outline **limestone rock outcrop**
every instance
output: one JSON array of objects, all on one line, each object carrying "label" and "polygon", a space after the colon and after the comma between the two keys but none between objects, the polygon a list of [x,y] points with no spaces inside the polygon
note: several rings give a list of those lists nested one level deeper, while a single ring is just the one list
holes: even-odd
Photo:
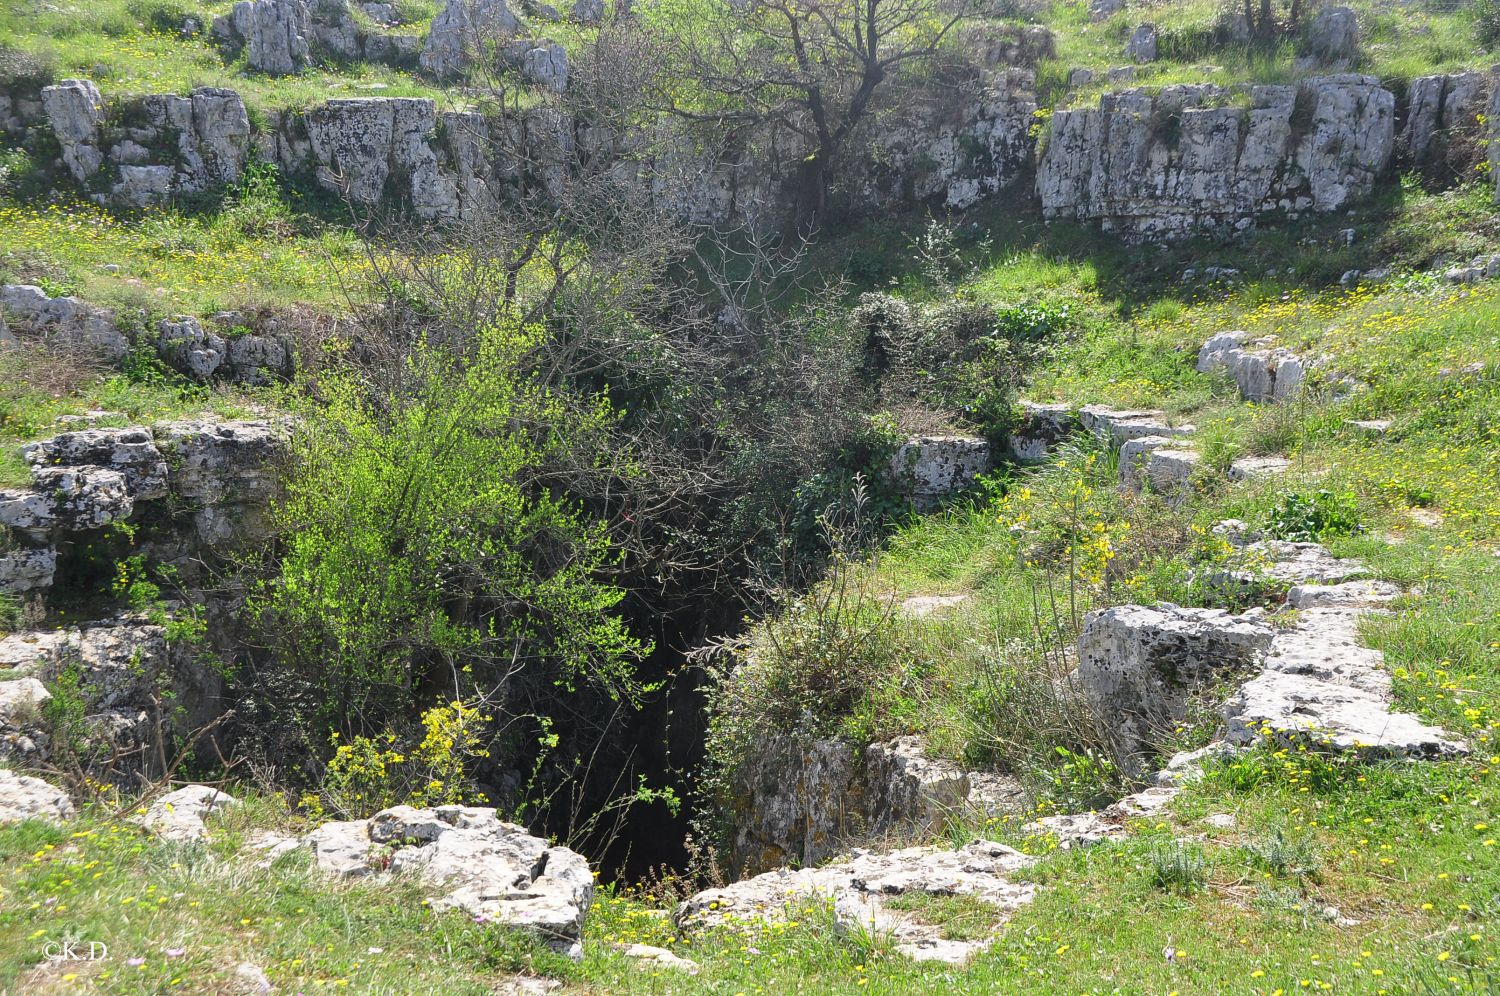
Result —
[{"label": "limestone rock outcrop", "polygon": [[1486,105],[1495,87],[1495,73],[1468,72],[1420,77],[1412,80],[1407,90],[1404,122],[1397,138],[1397,152],[1403,163],[1423,171],[1428,177],[1447,182],[1459,180],[1472,168],[1478,149],[1488,144],[1481,120],[1486,114]]},{"label": "limestone rock outcrop", "polygon": [[47,119],[62,150],[63,160],[75,180],[90,191],[95,201],[138,207],[160,204],[175,196],[208,190],[215,186],[238,182],[247,161],[252,138],[248,116],[241,97],[232,90],[206,87],[193,90],[188,97],[160,93],[132,99],[118,110],[118,124],[106,123],[98,88],[90,81],[68,80],[41,91]]},{"label": "limestone rock outcrop", "polygon": [[1361,643],[1358,630],[1360,614],[1379,609],[1402,594],[1397,586],[1358,580],[1331,585],[1305,585],[1291,588],[1286,603],[1298,612],[1295,626],[1279,631],[1269,649],[1263,670],[1223,705],[1229,743],[1243,745],[1269,738],[1281,743],[1319,745],[1369,758],[1444,758],[1467,753],[1467,746],[1410,714],[1392,711],[1391,677],[1382,666],[1383,654]]},{"label": "limestone rock outcrop", "polygon": [[91,306],[75,297],[50,297],[39,287],[31,285],[2,285],[0,292],[0,320],[10,327],[12,337],[18,339],[27,334],[36,335],[54,349],[92,353],[110,362],[119,362],[127,355],[130,345],[129,338],[117,328],[113,314],[106,310]]},{"label": "limestone rock outcrop", "polygon": [[1283,401],[1299,393],[1307,376],[1306,360],[1289,350],[1262,343],[1252,343],[1245,332],[1232,331],[1218,334],[1209,339],[1200,350],[1196,366],[1197,372],[1208,373],[1223,370],[1238,386],[1242,399],[1255,402]]},{"label": "limestone rock outcrop", "polygon": [[1126,605],[1089,613],[1078,641],[1079,662],[1077,677],[1081,692],[1095,713],[1108,721],[1123,757],[1134,757],[1185,718],[1192,696],[1256,672],[1265,658],[1275,633],[1258,619],[1234,616],[1222,610]]},{"label": "limestone rock outcrop", "polygon": [[553,946],[576,957],[581,956],[582,923],[593,898],[593,877],[586,858],[564,847],[553,846],[516,825],[501,821],[494,809],[445,805],[427,810],[397,805],[368,819],[325,824],[304,838],[319,870],[343,877],[372,875],[381,866],[396,874],[412,874],[440,890],[430,903],[434,911],[458,909],[484,921],[534,931]]},{"label": "limestone rock outcrop", "polygon": [[201,840],[209,834],[206,819],[219,811],[239,804],[239,800],[211,786],[203,785],[188,785],[158,797],[147,806],[144,812],[135,815],[132,820],[167,840],[181,842]]},{"label": "limestone rock outcrop", "polygon": [[1057,111],[1037,171],[1037,189],[1045,218],[1094,221],[1129,238],[1176,237],[1203,230],[1231,231],[1246,228],[1261,216],[1338,212],[1370,194],[1389,163],[1394,149],[1395,97],[1372,77],[1349,74],[1310,78],[1297,85],[1261,85],[1250,88],[1248,109],[1233,105],[1229,91],[1211,84],[1167,86],[1155,94],[1139,89],[1103,95],[1098,108]]},{"label": "limestone rock outcrop", "polygon": [[211,30],[216,39],[244,47],[248,68],[272,75],[290,75],[301,71],[311,65],[312,17],[306,0],[241,0],[234,5],[229,14],[215,18]]}]

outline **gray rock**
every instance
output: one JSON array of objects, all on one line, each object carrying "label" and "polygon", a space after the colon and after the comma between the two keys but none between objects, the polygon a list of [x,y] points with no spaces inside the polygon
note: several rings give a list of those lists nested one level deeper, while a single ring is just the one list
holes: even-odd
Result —
[{"label": "gray rock", "polygon": [[1149,435],[1127,439],[1120,445],[1118,453],[1118,469],[1119,485],[1122,490],[1133,493],[1141,492],[1146,480],[1146,467],[1153,451],[1174,445],[1175,440],[1165,436]]},{"label": "gray rock", "polygon": [[1199,230],[1241,230],[1263,214],[1297,215],[1342,210],[1371,193],[1393,154],[1395,97],[1370,76],[1337,75],[1306,79],[1297,86],[1254,86],[1248,113],[1225,103],[1228,91],[1210,84],[1166,86],[1154,95],[1137,89],[1103,95],[1098,109],[1059,110],[1052,116],[1050,136],[1037,171],[1037,188],[1045,218],[1095,221],[1132,239],[1180,237]]},{"label": "gray rock", "polygon": [[1242,332],[1218,333],[1208,340],[1200,350],[1196,367],[1199,372],[1206,373],[1222,370],[1235,382],[1245,400],[1257,402],[1279,401],[1298,395],[1306,376],[1306,362],[1290,350],[1271,348],[1246,348],[1249,336]]},{"label": "gray rock", "polygon": [[145,826],[166,840],[183,842],[200,840],[207,836],[208,830],[205,820],[219,810],[239,804],[239,800],[213,787],[205,785],[189,785],[159,797],[153,801],[144,812],[133,817],[133,821]]},{"label": "gray rock", "polygon": [[1131,760],[1185,718],[1192,696],[1259,669],[1271,645],[1273,631],[1262,622],[1213,609],[1187,609],[1166,605],[1153,608],[1129,605],[1089,613],[1078,642],[1079,666],[1076,673],[1080,689],[1096,715],[1106,719],[1123,754]]},{"label": "gray rock", "polygon": [[521,57],[520,66],[523,78],[558,93],[564,92],[567,88],[569,76],[569,64],[566,51],[560,44],[549,42],[530,49]]},{"label": "gray rock", "polygon": [[255,421],[222,422],[206,420],[161,423],[153,428],[154,438],[162,453],[170,458],[169,491],[179,500],[202,505],[264,503],[275,495],[277,484],[277,462],[284,446],[281,434],[267,422]]},{"label": "gray rock", "polygon": [[273,75],[288,75],[297,73],[310,66],[312,26],[310,12],[304,0],[242,0],[233,7],[231,22],[243,37],[249,69]]},{"label": "gray rock", "polygon": [[401,806],[381,812],[370,820],[327,824],[305,837],[321,870],[345,876],[370,874],[372,847],[391,847],[389,867],[393,874],[413,874],[442,891],[430,903],[432,910],[458,909],[486,921],[534,931],[558,949],[580,957],[582,923],[593,896],[593,876],[585,858],[565,848],[552,846],[515,825],[501,821],[493,809],[445,806],[421,810]]},{"label": "gray rock", "polygon": [[1157,38],[1157,30],[1154,24],[1147,23],[1139,26],[1133,31],[1127,46],[1127,54],[1130,59],[1137,64],[1156,62],[1158,45]]},{"label": "gray rock", "polygon": [[35,717],[37,713],[52,697],[41,681],[31,677],[23,677],[0,681],[0,720],[13,725],[22,720]]},{"label": "gray rock", "polygon": [[134,500],[125,474],[95,466],[67,466],[34,468],[33,477],[37,492],[51,500],[48,518],[52,527],[64,531],[90,531],[128,519],[134,510]]},{"label": "gray rock", "polygon": [[101,469],[121,474],[133,500],[159,499],[167,495],[168,467],[149,430],[137,426],[118,429],[94,429],[62,433],[50,439],[25,445],[22,451],[33,467],[41,487],[40,473],[58,468]]},{"label": "gray rock", "polygon": [[900,447],[889,463],[889,472],[898,488],[920,507],[931,507],[941,498],[966,488],[990,467],[990,448],[988,442],[980,438],[959,436],[924,436],[910,439]]},{"label": "gray rock", "polygon": [[1455,143],[1482,141],[1483,137],[1478,118],[1483,112],[1489,81],[1485,74],[1476,71],[1421,77],[1411,80],[1407,88],[1405,122],[1398,138],[1398,151],[1403,161],[1411,165],[1428,169],[1444,164]]},{"label": "gray rock", "polygon": [[38,335],[54,348],[90,353],[111,362],[119,362],[128,354],[130,340],[117,328],[112,312],[91,306],[74,297],[49,297],[41,288],[30,285],[2,285],[0,289],[0,313],[6,314],[15,325],[14,334],[17,339]]},{"label": "gray rock", "polygon": [[1057,445],[1077,431],[1080,423],[1071,406],[1064,404],[1042,404],[1022,400],[1018,402],[1022,415],[1010,434],[1009,447],[1011,455],[1015,460],[1032,461],[1044,459]]},{"label": "gray rock", "polygon": [[483,42],[513,35],[521,24],[503,0],[448,0],[447,4],[433,21],[420,57],[420,68],[430,76],[439,79],[451,78],[465,71],[483,47]]},{"label": "gray rock", "polygon": [[878,832],[898,826],[911,828],[921,833],[936,833],[964,811],[970,794],[969,777],[963,770],[950,763],[926,757],[926,742],[919,736],[907,736],[882,744],[873,744],[866,750],[864,780],[869,787],[865,807],[874,816],[868,829]]},{"label": "gray rock", "polygon": [[605,10],[604,0],[575,0],[570,9],[570,18],[577,23],[588,25],[597,24],[604,20]]},{"label": "gray rock", "polygon": [[1165,413],[1158,410],[1120,410],[1102,405],[1086,405],[1078,411],[1078,418],[1083,428],[1095,435],[1103,444],[1117,449],[1130,440],[1154,436],[1167,438],[1189,436],[1194,432],[1194,425],[1168,425]]},{"label": "gray rock", "polygon": [[1350,67],[1359,58],[1359,29],[1355,13],[1347,7],[1330,7],[1320,10],[1308,27],[1306,37],[1308,49],[1318,65],[1343,69]]},{"label": "gray rock", "polygon": [[1245,745],[1268,739],[1287,744],[1316,744],[1370,758],[1399,757],[1428,758],[1450,757],[1468,753],[1467,746],[1410,714],[1389,711],[1392,699],[1390,678],[1382,666],[1383,654],[1360,644],[1359,616],[1396,597],[1392,587],[1366,581],[1323,588],[1295,588],[1296,626],[1278,631],[1261,673],[1246,684],[1223,706],[1229,743]]},{"label": "gray rock", "polygon": [[[39,778],[18,774],[8,769],[0,768],[0,825],[34,819],[57,823],[72,819],[74,808],[67,794]],[[1,690],[6,683],[0,683]]]},{"label": "gray rock", "polygon": [[437,128],[436,106],[432,100],[412,98],[355,98],[334,100],[307,112],[304,118],[319,181],[330,190],[345,196],[356,205],[371,207],[381,204],[387,190],[387,181],[394,176],[403,181],[400,193],[419,217],[452,219],[459,216],[459,191],[454,177],[443,171],[429,138]]},{"label": "gray rock", "polygon": [[98,129],[103,116],[103,103],[97,86],[91,81],[73,79],[42,89],[41,100],[48,121],[61,146],[63,161],[77,182],[86,183],[97,173],[104,161],[104,156],[98,145]]},{"label": "gray rock", "polygon": [[220,336],[205,331],[196,318],[185,316],[174,320],[164,320],[158,323],[157,353],[165,362],[185,375],[204,382],[211,380],[224,362],[228,352],[228,345]]},{"label": "gray rock", "polygon": [[26,548],[14,548],[0,551],[0,594],[15,595],[51,587],[56,569],[57,555],[56,550],[51,548],[30,549]]},{"label": "gray rock", "polygon": [[1275,456],[1265,456],[1261,457],[1245,457],[1234,460],[1226,474],[1231,481],[1248,481],[1282,474],[1291,468],[1291,461],[1285,457]]},{"label": "gray rock", "polygon": [[930,595],[928,596],[916,596],[903,600],[900,606],[901,615],[911,618],[924,618],[945,613],[949,609],[954,608],[969,601],[969,595]]}]

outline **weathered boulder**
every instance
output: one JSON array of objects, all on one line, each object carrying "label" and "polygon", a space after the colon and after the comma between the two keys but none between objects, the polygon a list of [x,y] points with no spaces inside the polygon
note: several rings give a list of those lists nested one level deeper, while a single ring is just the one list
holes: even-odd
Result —
[{"label": "weathered boulder", "polygon": [[38,778],[18,774],[8,769],[0,768],[0,825],[35,819],[50,822],[62,822],[74,816],[74,808],[68,794]]},{"label": "weathered boulder", "polygon": [[1390,160],[1394,146],[1395,97],[1371,76],[1338,75],[1306,79],[1296,86],[1266,85],[1251,87],[1249,111],[1228,104],[1229,91],[1210,84],[1166,86],[1156,94],[1137,89],[1103,95],[1098,108],[1056,111],[1037,173],[1037,189],[1045,218],[1094,221],[1129,238],[1176,238],[1196,231],[1244,229],[1262,214],[1296,215],[1342,210],[1370,194]]},{"label": "weathered boulder", "polygon": [[990,448],[988,442],[980,438],[960,436],[925,436],[910,439],[900,447],[890,461],[889,472],[894,483],[920,507],[932,507],[943,497],[967,488],[981,474],[988,470],[990,465]]},{"label": "weathered boulder", "polygon": [[[273,75],[291,75],[307,68],[311,62],[311,15],[305,0],[240,0],[232,9],[226,26],[244,42],[247,65],[253,70]],[[220,32],[220,19],[215,19],[215,34]]]},{"label": "weathered boulder", "polygon": [[432,100],[413,98],[351,98],[330,101],[309,111],[303,116],[319,183],[362,207],[382,204],[390,179],[400,182],[394,193],[420,217],[451,219],[459,216],[459,187],[454,175],[442,169],[438,155],[428,138],[437,130],[437,108]]},{"label": "weathered boulder", "polygon": [[846,859],[823,867],[772,871],[724,887],[699,892],[679,905],[672,919],[683,932],[751,919],[773,921],[796,917],[807,902],[831,902],[839,931],[859,930],[892,938],[897,952],[915,959],[962,963],[994,942],[994,935],[964,942],[946,939],[942,924],[932,924],[888,906],[888,900],[902,895],[969,895],[994,905],[998,922],[1033,899],[1036,886],[1011,879],[1036,860],[1009,847],[989,841],[977,841],[956,850],[919,846],[882,854],[859,850]]},{"label": "weathered boulder", "polygon": [[1080,428],[1079,418],[1068,404],[1042,404],[1022,400],[1018,403],[1022,414],[1010,431],[1009,447],[1012,458],[1021,461],[1034,461],[1043,459],[1063,441]]},{"label": "weathered boulder", "polygon": [[1319,11],[1308,26],[1306,36],[1306,47],[1310,57],[1310,64],[1327,68],[1346,69],[1351,67],[1359,58],[1359,33],[1357,17],[1349,7],[1326,7]]},{"label": "weathered boulder", "polygon": [[283,450],[283,435],[268,422],[199,420],[161,423],[153,427],[154,439],[171,464],[170,484],[173,495],[181,501],[205,505],[224,504],[261,504],[274,496],[277,484],[277,460]]},{"label": "weathered boulder", "polygon": [[211,786],[203,785],[188,785],[158,797],[142,812],[131,818],[166,840],[184,842],[200,840],[207,836],[208,830],[205,820],[220,810],[239,804],[239,800]]},{"label": "weathered boulder", "polygon": [[526,50],[520,57],[519,64],[522,78],[558,93],[564,92],[567,88],[569,76],[569,63],[567,53],[563,46],[554,42],[544,42]]},{"label": "weathered boulder", "polygon": [[205,331],[197,319],[189,316],[184,316],[174,320],[162,320],[157,327],[158,334],[157,353],[169,365],[188,376],[200,381],[210,380],[223,363],[229,350],[222,337]]},{"label": "weathered boulder", "polygon": [[[56,569],[57,556],[55,549],[44,548],[22,548],[0,549],[0,594],[14,595],[47,588],[52,585]],[[4,493],[0,491],[0,501]]]},{"label": "weathered boulder", "polygon": [[1306,377],[1306,362],[1299,356],[1286,349],[1274,348],[1246,348],[1249,339],[1245,332],[1218,333],[1209,339],[1200,350],[1196,368],[1201,374],[1222,370],[1235,382],[1244,400],[1256,402],[1280,401],[1298,394]]},{"label": "weathered boulder", "polygon": [[1134,62],[1140,64],[1154,62],[1157,57],[1158,43],[1157,30],[1154,24],[1147,23],[1139,26],[1133,31],[1127,45],[1127,56]]},{"label": "weathered boulder", "polygon": [[604,0],[575,0],[570,9],[570,18],[577,23],[588,25],[600,23],[604,19],[605,11]]},{"label": "weathered boulder", "polygon": [[1192,697],[1257,670],[1270,647],[1274,632],[1259,620],[1233,616],[1223,610],[1126,605],[1089,613],[1078,642],[1079,662],[1077,673],[1079,687],[1096,715],[1106,721],[1124,757],[1133,758],[1158,740],[1186,716]]},{"label": "weathered boulder", "polygon": [[447,6],[433,20],[420,57],[422,71],[437,79],[447,79],[462,73],[483,50],[486,44],[514,34],[521,24],[504,0],[448,0]]},{"label": "weathered boulder", "polygon": [[580,957],[582,924],[593,895],[593,876],[585,858],[567,848],[551,846],[521,827],[501,821],[494,809],[454,806],[421,809],[397,805],[366,820],[327,824],[305,838],[319,869],[342,876],[371,874],[373,854],[387,852],[390,872],[413,874],[442,891],[430,902],[433,910],[458,909],[483,920],[535,931],[556,948]]},{"label": "weathered boulder", "polygon": [[112,312],[89,305],[75,297],[50,297],[39,287],[31,285],[2,285],[0,289],[0,314],[7,316],[14,329],[13,335],[18,339],[36,335],[55,348],[94,354],[110,362],[119,362],[127,355],[130,344],[128,338],[117,328]]}]

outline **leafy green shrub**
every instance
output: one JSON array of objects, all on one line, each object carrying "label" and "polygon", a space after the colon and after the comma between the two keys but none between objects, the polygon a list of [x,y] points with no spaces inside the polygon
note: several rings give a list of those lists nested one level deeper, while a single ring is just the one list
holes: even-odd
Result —
[{"label": "leafy green shrub", "polygon": [[1014,343],[1035,344],[1061,337],[1072,330],[1074,321],[1071,309],[1067,303],[1057,304],[1042,302],[1032,302],[1005,308],[995,315],[995,333],[1001,337]]},{"label": "leafy green shrub", "polygon": [[1357,534],[1364,531],[1355,496],[1350,492],[1334,492],[1323,489],[1311,495],[1292,492],[1283,492],[1266,518],[1265,528],[1268,535],[1278,539],[1303,542],[1311,542],[1333,537]]},{"label": "leafy green shrub", "polygon": [[1316,842],[1308,836],[1288,836],[1283,828],[1275,827],[1270,834],[1251,841],[1243,846],[1247,858],[1253,866],[1279,877],[1308,878],[1316,879],[1321,861]]},{"label": "leafy green shrub", "polygon": [[1479,41],[1489,48],[1500,42],[1500,0],[1473,0],[1469,7],[1469,15],[1473,20]]},{"label": "leafy green shrub", "polygon": [[309,413],[294,439],[284,499],[271,511],[281,534],[280,554],[250,601],[279,659],[318,690],[317,719],[324,729],[356,721],[378,724],[415,706],[424,686],[450,689],[452,698],[526,690],[536,710],[584,688],[600,696],[633,698],[639,690],[632,661],[643,651],[614,612],[624,592],[598,578],[617,561],[603,527],[542,484],[548,466],[591,457],[576,450],[603,436],[616,417],[602,399],[569,399],[541,389],[525,374],[521,361],[538,339],[535,330],[489,326],[476,330],[472,356],[460,356],[437,346],[417,345],[391,383],[369,384],[354,373],[326,373],[316,386],[324,404]]}]

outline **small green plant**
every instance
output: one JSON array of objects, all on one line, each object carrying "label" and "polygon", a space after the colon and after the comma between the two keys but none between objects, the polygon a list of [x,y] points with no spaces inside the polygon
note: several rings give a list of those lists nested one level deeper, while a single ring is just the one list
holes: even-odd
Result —
[{"label": "small green plant", "polygon": [[1323,489],[1311,495],[1294,492],[1283,492],[1265,520],[1266,533],[1273,538],[1292,541],[1313,542],[1332,537],[1358,534],[1364,532],[1355,496],[1350,492],[1335,492]]},{"label": "small green plant", "polygon": [[992,903],[974,896],[961,894],[945,895],[913,891],[891,898],[886,903],[886,908],[911,914],[919,922],[940,927],[943,939],[957,941],[974,941],[986,939],[993,934],[1001,919],[1001,910]]},{"label": "small green plant", "polygon": [[1199,845],[1175,841],[1153,845],[1147,856],[1147,873],[1153,887],[1167,891],[1182,894],[1192,894],[1202,889],[1207,882],[1209,863],[1204,851]]},{"label": "small green plant", "polygon": [[1307,878],[1317,881],[1320,859],[1316,843],[1309,837],[1288,835],[1283,827],[1276,827],[1268,834],[1244,845],[1245,856],[1253,866],[1279,877]]}]

